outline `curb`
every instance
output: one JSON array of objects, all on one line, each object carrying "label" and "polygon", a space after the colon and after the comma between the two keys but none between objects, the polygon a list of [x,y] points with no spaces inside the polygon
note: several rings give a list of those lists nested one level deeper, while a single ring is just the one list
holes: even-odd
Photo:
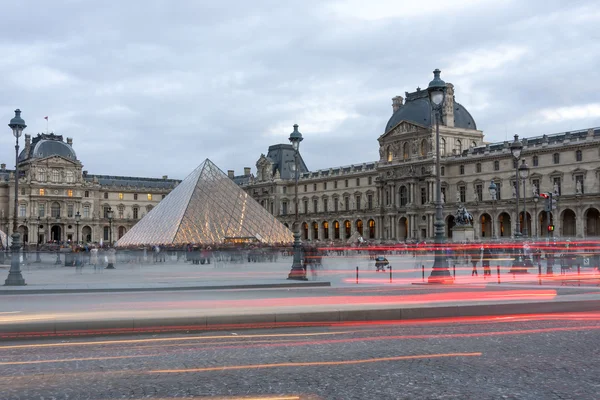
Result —
[{"label": "curb", "polygon": [[212,290],[243,289],[259,289],[282,288],[319,287],[330,287],[332,282],[309,282],[303,283],[299,282],[289,283],[259,284],[227,285],[213,286],[155,287],[123,288],[101,288],[79,289],[26,289],[18,290],[14,289],[0,290],[0,295],[14,295],[19,294],[23,295],[36,294],[58,294],[81,293],[96,293],[119,292],[146,292],[169,291],[189,291]]},{"label": "curb", "polygon": [[129,318],[105,320],[55,321],[28,322],[0,325],[0,339],[5,339],[59,336],[69,336],[146,333],[188,331],[277,328],[299,326],[333,325],[348,322],[401,321],[466,317],[539,314],[576,312],[590,312],[600,310],[600,299],[592,300],[568,300],[562,301],[464,305],[349,310],[340,310],[305,312],[271,312],[251,314],[216,315],[205,316],[201,315],[165,318]]}]

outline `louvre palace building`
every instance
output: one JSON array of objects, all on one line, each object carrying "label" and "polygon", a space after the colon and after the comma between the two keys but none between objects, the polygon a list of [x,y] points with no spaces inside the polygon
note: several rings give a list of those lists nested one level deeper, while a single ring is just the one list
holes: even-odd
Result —
[{"label": "louvre palace building", "polygon": [[[531,237],[546,237],[549,224],[554,226],[553,236],[576,238],[600,236],[600,127],[519,139],[523,146],[521,157],[530,168],[527,179],[519,178],[520,204],[518,214],[516,208],[517,161],[513,158],[510,148],[511,141],[492,143],[486,142],[472,115],[456,100],[454,85],[446,83],[447,95],[441,114],[440,141],[442,192],[447,237],[451,238],[454,216],[459,205],[463,205],[473,217],[475,239],[510,238],[515,234],[517,217],[524,233]],[[304,241],[348,240],[356,231],[366,239],[402,241],[433,238],[435,211],[435,121],[427,90],[417,90],[392,99],[392,115],[377,139],[380,159],[310,171],[300,157],[299,166],[298,210],[301,234]],[[291,228],[294,221],[294,150],[290,144],[277,144],[269,147],[266,155],[262,154],[256,163],[256,175],[246,168],[243,175],[228,174],[264,207]],[[545,212],[545,199],[538,194],[553,192],[557,207],[551,212]],[[494,201],[489,189],[492,180],[498,189]],[[523,193],[525,198],[525,213],[523,213]]]},{"label": "louvre palace building", "polygon": [[[520,178],[520,212],[516,211],[516,163],[510,151],[511,141],[492,143],[486,142],[473,117],[455,98],[455,87],[447,82],[447,95],[441,115],[440,134],[442,188],[447,236],[451,238],[454,216],[459,205],[463,205],[472,216],[476,239],[509,238],[515,234],[517,218],[531,237],[546,237],[548,224],[554,225],[554,236],[580,238],[600,236],[600,127],[533,137],[521,137],[523,148],[521,158],[530,166],[524,189]],[[392,115],[377,139],[380,159],[311,171],[299,156],[299,221],[303,241],[345,241],[357,232],[366,240],[404,241],[428,239],[434,237],[435,191],[435,123],[427,91],[418,89],[392,99]],[[18,226],[24,240],[31,244],[79,239],[88,242],[118,240],[181,182],[167,177],[149,178],[89,174],[75,154],[73,139],[51,134],[25,135],[25,144],[19,156],[20,179],[19,184]],[[245,167],[242,175],[228,170],[227,175],[263,207],[288,227],[294,223],[294,150],[290,144],[274,144],[258,158],[255,171]],[[14,172],[0,164],[0,230],[11,233],[14,204]],[[553,192],[558,200],[556,209],[549,213],[544,210],[544,200],[538,193]],[[492,180],[497,188],[496,200],[492,199],[489,189]],[[523,193],[526,200],[523,214]]]}]

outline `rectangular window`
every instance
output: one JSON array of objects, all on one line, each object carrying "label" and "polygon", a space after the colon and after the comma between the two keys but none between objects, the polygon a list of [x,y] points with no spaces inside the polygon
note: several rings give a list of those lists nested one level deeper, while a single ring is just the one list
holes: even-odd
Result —
[{"label": "rectangular window", "polygon": [[350,202],[349,197],[345,197],[344,199],[345,203],[345,211],[349,211],[350,209]]},{"label": "rectangular window", "polygon": [[369,194],[367,197],[367,205],[369,210],[372,210],[373,208],[373,195]]},{"label": "rectangular window", "polygon": [[347,178],[345,181],[345,187],[347,188],[349,186],[349,182]]},{"label": "rectangular window", "polygon": [[464,165],[460,165],[459,169],[460,171],[460,175],[464,175],[465,172]]},{"label": "rectangular window", "polygon": [[576,185],[576,193],[579,194],[584,194],[584,179],[583,175],[578,175],[575,177]]},{"label": "rectangular window", "polygon": [[427,200],[427,195],[425,186],[420,188],[421,198],[421,204],[426,204]]},{"label": "rectangular window", "polygon": [[148,193],[150,194],[147,194],[147,197],[148,201],[152,201],[152,194]]},{"label": "rectangular window", "polygon": [[368,177],[368,185],[372,185],[372,177]]},{"label": "rectangular window", "polygon": [[72,204],[68,204],[67,207],[67,217],[72,218],[74,215],[74,205]]},{"label": "rectangular window", "polygon": [[445,168],[446,167],[442,166],[440,168],[440,174],[441,176],[445,176]]},{"label": "rectangular window", "polygon": [[334,181],[334,189],[337,189],[338,187],[338,182],[336,181]]},{"label": "rectangular window", "polygon": [[105,192],[103,196],[105,198],[103,199],[108,199],[108,192]]},{"label": "rectangular window", "polygon": [[138,200],[138,194],[136,193],[134,193],[134,200]]},{"label": "rectangular window", "polygon": [[323,189],[326,190],[327,190],[327,182],[324,182],[323,185]]},{"label": "rectangular window", "polygon": [[39,195],[41,196],[45,196],[45,190],[44,188],[40,188],[39,191]]},{"label": "rectangular window", "polygon": [[553,193],[554,191],[556,195],[560,195],[561,193],[561,181],[560,177],[556,177],[554,178],[553,179]]},{"label": "rectangular window", "polygon": [[323,212],[328,212],[328,199],[326,198],[324,199],[323,200]]},{"label": "rectangular window", "polygon": [[119,193],[118,196],[119,200],[123,200],[124,196],[124,195],[123,193]]},{"label": "rectangular window", "polygon": [[356,196],[356,210],[360,210],[361,208],[361,196],[359,195],[360,196]]},{"label": "rectangular window", "polygon": [[119,219],[123,219],[124,213],[124,209],[125,207],[121,205],[119,206],[118,207],[118,217]]},{"label": "rectangular window", "polygon": [[539,160],[538,156],[533,156],[533,165],[534,167],[538,167],[539,165]]},{"label": "rectangular window", "polygon": [[84,193],[84,197],[87,198],[89,198],[89,191],[85,191]]},{"label": "rectangular window", "polygon": [[336,212],[336,214],[339,210],[339,203],[338,198],[335,198],[333,199],[334,203],[334,212]]},{"label": "rectangular window", "polygon": [[466,201],[466,186],[461,186],[459,187],[460,199],[461,203],[465,203]]},{"label": "rectangular window", "polygon": [[282,201],[282,215],[287,215],[288,209],[288,203],[284,201],[283,203]]},{"label": "rectangular window", "polygon": [[308,201],[306,200],[305,199],[303,203],[304,207],[304,213],[307,214],[308,214],[309,210],[308,209]]},{"label": "rectangular window", "polygon": [[477,163],[476,166],[476,171],[477,173],[481,173],[482,169],[482,167],[481,163]]},{"label": "rectangular window", "polygon": [[41,203],[39,203],[38,206],[38,216],[41,217],[45,217],[45,204]]},{"label": "rectangular window", "polygon": [[560,162],[560,154],[558,153],[554,153],[553,156],[553,163],[555,164],[559,164]]},{"label": "rectangular window", "polygon": [[494,169],[495,171],[499,171],[500,168],[499,161],[494,161]]},{"label": "rectangular window", "polygon": [[106,220],[108,217],[108,212],[110,208],[111,207],[106,206],[104,207],[103,208],[103,216]]},{"label": "rectangular window", "polygon": [[501,200],[501,184],[499,182],[495,182],[496,186],[497,186],[496,197],[497,200]]},{"label": "rectangular window", "polygon": [[313,191],[317,191],[317,185],[315,182],[313,185]]},{"label": "rectangular window", "polygon": [[303,186],[304,192],[307,192],[307,185],[305,185]]},{"label": "rectangular window", "polygon": [[476,186],[476,192],[477,200],[479,201],[483,201],[483,185],[479,184],[477,185]]},{"label": "rectangular window", "polygon": [[314,199],[313,202],[313,209],[316,214],[318,211],[318,200]]},{"label": "rectangular window", "polygon": [[285,194],[287,193],[287,187],[285,186],[283,186],[282,190],[284,195]]},{"label": "rectangular window", "polygon": [[133,219],[136,220],[140,217],[138,217],[139,211],[138,207],[133,207]]},{"label": "rectangular window", "polygon": [[26,204],[20,204],[19,207],[19,217],[26,217],[26,211],[27,207]]},{"label": "rectangular window", "polygon": [[69,189],[68,191],[67,189],[67,196],[69,197],[73,197],[73,190]]},{"label": "rectangular window", "polygon": [[83,208],[83,218],[87,218],[86,219],[90,217],[90,206],[88,205],[84,205]]},{"label": "rectangular window", "polygon": [[356,178],[356,185],[357,187],[360,186],[360,178]]}]

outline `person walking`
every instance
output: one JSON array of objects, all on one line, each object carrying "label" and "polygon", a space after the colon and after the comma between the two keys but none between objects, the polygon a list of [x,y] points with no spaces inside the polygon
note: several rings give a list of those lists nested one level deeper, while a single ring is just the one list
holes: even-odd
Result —
[{"label": "person walking", "polygon": [[90,251],[90,264],[93,265],[94,269],[94,272],[96,272],[98,268],[98,262],[99,264],[98,255],[98,250],[94,245]]}]

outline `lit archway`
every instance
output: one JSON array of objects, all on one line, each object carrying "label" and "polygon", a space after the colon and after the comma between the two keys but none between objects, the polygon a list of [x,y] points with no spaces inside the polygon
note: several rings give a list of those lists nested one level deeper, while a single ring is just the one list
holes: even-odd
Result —
[{"label": "lit archway", "polygon": [[118,231],[118,239],[122,238],[126,232],[126,228],[123,226],[119,226]]},{"label": "lit archway", "polygon": [[363,223],[360,219],[356,221],[356,229],[360,235],[361,236],[363,236]]},{"label": "lit archway", "polygon": [[352,233],[351,232],[351,222],[348,220],[347,219],[344,223],[345,229],[345,239],[349,239],[350,238]]},{"label": "lit archway", "polygon": [[334,221],[333,223],[334,227],[334,239],[338,240],[339,238],[340,240],[340,224],[338,221]]},{"label": "lit archway", "polygon": [[498,220],[498,232],[500,237],[510,237],[511,235],[511,219],[509,214],[505,212],[504,212],[499,215]]},{"label": "lit archway", "polygon": [[303,240],[308,240],[309,230],[308,223],[304,222],[302,225]]},{"label": "lit archway", "polygon": [[375,237],[375,221],[372,219],[371,218],[368,222],[369,232],[369,239],[374,239]]},{"label": "lit archway", "polygon": [[313,222],[313,240],[319,240],[319,224],[317,222]]},{"label": "lit archway", "polygon": [[89,243],[92,242],[92,230],[90,226],[84,226],[82,229],[82,241],[85,242]]},{"label": "lit archway", "polygon": [[492,233],[492,226],[491,222],[492,220],[490,215],[486,213],[485,213],[481,215],[480,220],[480,225],[481,229],[480,232],[481,238],[490,238],[493,236]]},{"label": "lit archway", "polygon": [[323,230],[323,239],[325,240],[329,240],[329,223],[326,221],[325,220],[322,224]]}]

